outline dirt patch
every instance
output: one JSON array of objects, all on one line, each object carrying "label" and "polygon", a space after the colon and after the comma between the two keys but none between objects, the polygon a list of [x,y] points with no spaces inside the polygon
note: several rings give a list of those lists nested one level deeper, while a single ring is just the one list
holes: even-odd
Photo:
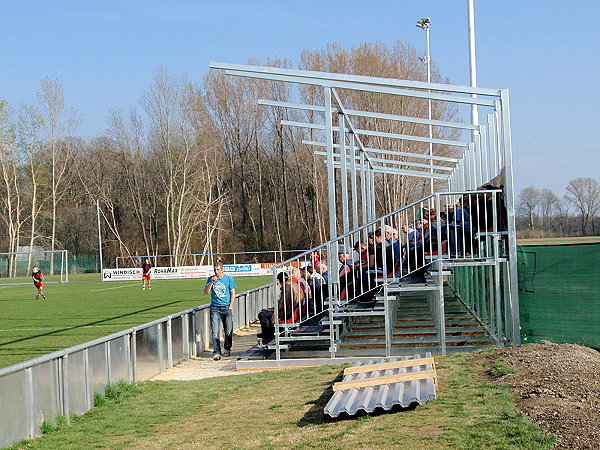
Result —
[{"label": "dirt patch", "polygon": [[556,448],[565,449],[600,449],[600,353],[592,349],[573,344],[556,344],[546,341],[537,344],[529,344],[501,349],[486,357],[493,361],[502,358],[511,366],[516,369],[517,373],[503,375],[494,379],[511,384],[516,396],[517,407],[527,416],[546,427],[551,433],[557,436]]}]

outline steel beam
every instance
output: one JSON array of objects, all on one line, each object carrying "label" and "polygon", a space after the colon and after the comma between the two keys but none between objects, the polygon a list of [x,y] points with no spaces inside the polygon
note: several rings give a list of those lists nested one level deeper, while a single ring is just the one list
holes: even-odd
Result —
[{"label": "steel beam", "polygon": [[494,100],[480,97],[474,98],[448,94],[440,94],[432,92],[422,91],[418,91],[393,87],[379,86],[351,82],[333,81],[317,82],[313,79],[305,77],[295,76],[278,75],[266,73],[257,73],[234,70],[225,70],[226,75],[285,82],[319,86],[326,87],[394,95],[435,100],[454,103],[474,104],[491,107],[494,106]]},{"label": "steel beam", "polygon": [[[455,168],[444,166],[430,165],[428,164],[414,163],[397,160],[381,158],[372,158],[371,161],[376,162],[387,163],[395,165],[399,165],[431,169],[432,168],[438,170],[451,172]],[[342,163],[344,162],[344,159],[348,160],[352,158],[347,155],[345,159],[341,153],[334,153],[334,158],[340,158]],[[315,155],[325,156],[328,154],[325,152],[314,152]]]},{"label": "steel beam", "polygon": [[214,69],[231,70],[242,72],[251,72],[269,74],[275,74],[306,78],[316,80],[322,80],[321,83],[325,81],[332,80],[363,83],[372,85],[393,86],[420,89],[428,89],[466,94],[475,94],[499,97],[501,93],[499,89],[495,89],[436,83],[429,83],[417,81],[355,75],[291,69],[253,65],[215,62],[210,62],[209,67]]},{"label": "steel beam", "polygon": [[[429,160],[432,159],[436,161],[448,162],[457,164],[462,161],[456,158],[436,156],[432,158],[428,155],[420,153],[415,153],[403,152],[392,150],[388,150],[369,147],[364,147],[364,150],[369,153],[381,154],[406,157]],[[306,145],[310,145],[322,147],[326,147],[327,144],[322,142],[314,141],[303,140],[302,143]],[[339,144],[334,144],[334,148],[339,148]]]}]

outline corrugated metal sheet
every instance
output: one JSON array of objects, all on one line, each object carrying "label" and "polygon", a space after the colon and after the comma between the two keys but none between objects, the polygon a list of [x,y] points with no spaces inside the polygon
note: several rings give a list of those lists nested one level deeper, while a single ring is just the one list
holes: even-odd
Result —
[{"label": "corrugated metal sheet", "polygon": [[[406,408],[415,403],[421,405],[425,404],[431,399],[437,398],[434,379],[425,379],[397,383],[337,391],[332,397],[324,409],[325,413],[332,417],[337,417],[342,413],[354,415],[361,410],[370,413],[379,408],[390,411],[396,404]],[[426,365],[351,374],[344,376],[343,382],[349,381],[428,370],[432,370],[432,365]],[[422,355],[415,355],[411,358],[407,356],[357,362],[353,367],[413,359],[420,359]],[[424,357],[430,357],[431,353],[427,353]]]}]

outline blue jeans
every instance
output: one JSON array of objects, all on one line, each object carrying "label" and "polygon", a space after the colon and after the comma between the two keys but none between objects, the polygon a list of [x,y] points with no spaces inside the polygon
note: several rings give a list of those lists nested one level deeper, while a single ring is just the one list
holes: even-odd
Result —
[{"label": "blue jeans", "polygon": [[223,325],[225,338],[224,339],[224,350],[230,350],[232,346],[233,326],[233,311],[227,306],[218,306],[210,305],[210,315],[212,338],[213,353],[216,354],[221,355],[220,335],[221,335],[221,324]]}]

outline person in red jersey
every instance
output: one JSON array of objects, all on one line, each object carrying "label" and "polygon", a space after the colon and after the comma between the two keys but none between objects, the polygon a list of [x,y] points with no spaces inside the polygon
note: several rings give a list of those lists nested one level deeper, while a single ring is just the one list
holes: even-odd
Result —
[{"label": "person in red jersey", "polygon": [[38,290],[38,292],[36,296],[36,300],[38,300],[41,295],[43,299],[47,299],[43,292],[43,282],[44,276],[37,266],[34,266],[32,270],[32,277],[34,284],[34,285]]},{"label": "person in red jersey", "polygon": [[150,263],[150,259],[146,258],[144,263],[142,265],[142,289],[145,290],[146,288],[146,283],[149,291],[150,289],[151,291],[151,283],[150,279],[151,275],[151,271],[152,267]]}]

